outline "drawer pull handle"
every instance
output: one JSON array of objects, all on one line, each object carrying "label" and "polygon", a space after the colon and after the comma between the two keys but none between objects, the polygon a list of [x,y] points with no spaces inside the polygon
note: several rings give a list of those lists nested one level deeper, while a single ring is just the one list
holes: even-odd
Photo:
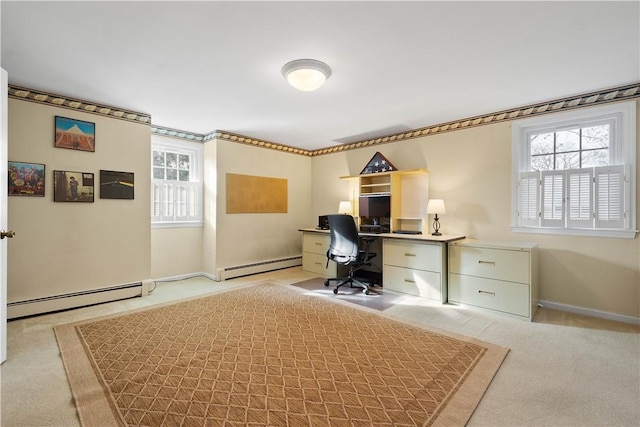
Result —
[{"label": "drawer pull handle", "polygon": [[322,246],[323,244],[324,243],[315,242],[314,244],[317,246]]},{"label": "drawer pull handle", "polygon": [[478,293],[481,294],[489,295],[490,296],[495,297],[495,292],[484,291],[482,290],[478,290]]},{"label": "drawer pull handle", "polygon": [[405,282],[410,283],[417,283],[413,280],[407,279],[404,279]]},{"label": "drawer pull handle", "polygon": [[415,254],[410,253],[406,253],[403,255],[408,256],[414,257],[417,255]]},{"label": "drawer pull handle", "polygon": [[316,265],[322,266],[324,264],[320,262],[315,262]]},{"label": "drawer pull handle", "polygon": [[495,261],[488,261],[478,260],[478,263],[481,264],[487,264],[495,266]]}]

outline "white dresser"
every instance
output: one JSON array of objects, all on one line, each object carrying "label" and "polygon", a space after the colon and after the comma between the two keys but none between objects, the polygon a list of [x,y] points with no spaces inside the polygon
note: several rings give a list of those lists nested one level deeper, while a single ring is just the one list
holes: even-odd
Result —
[{"label": "white dresser", "polygon": [[383,243],[383,285],[385,289],[427,298],[443,303],[447,301],[446,264],[446,242],[431,242],[412,239],[384,238]]},{"label": "white dresser", "polygon": [[337,264],[334,262],[329,262],[327,267],[327,258],[326,254],[329,248],[330,242],[330,236],[328,232],[305,232],[303,235],[303,251],[302,268],[306,271],[316,273],[325,277],[335,277],[337,272]]},{"label": "white dresser", "polygon": [[538,299],[538,262],[537,245],[530,243],[510,243],[490,242],[468,239],[451,242],[449,247],[448,284],[448,299],[450,303],[461,304],[483,308],[531,321],[537,309]]}]

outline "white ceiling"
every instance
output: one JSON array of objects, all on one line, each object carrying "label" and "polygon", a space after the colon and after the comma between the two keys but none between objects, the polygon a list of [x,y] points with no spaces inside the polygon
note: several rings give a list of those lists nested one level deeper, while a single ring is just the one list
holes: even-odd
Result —
[{"label": "white ceiling", "polygon": [[[21,2],[1,1],[1,66],[8,71],[10,84],[150,114],[154,125],[202,134],[219,130],[311,150],[432,125],[640,81],[640,2],[485,2],[379,1],[333,2],[204,1],[192,2],[94,2]],[[279,71],[286,62],[301,58],[314,58],[329,64],[334,72],[325,85],[315,92],[299,92],[289,86]]]}]

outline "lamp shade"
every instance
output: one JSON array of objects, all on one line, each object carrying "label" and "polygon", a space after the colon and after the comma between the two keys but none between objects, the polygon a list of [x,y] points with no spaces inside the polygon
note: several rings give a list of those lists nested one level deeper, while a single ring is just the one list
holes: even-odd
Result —
[{"label": "lamp shade", "polygon": [[289,62],[282,67],[282,75],[286,78],[290,85],[299,90],[304,91],[312,91],[321,87],[331,74],[331,68],[323,62],[311,59],[300,59]]},{"label": "lamp shade", "polygon": [[339,205],[338,213],[341,214],[351,215],[353,210],[352,205],[350,201],[341,201]]},{"label": "lamp shade", "polygon": [[430,199],[427,206],[427,213],[430,214],[439,214],[441,215],[446,213],[445,204],[444,205],[444,200],[440,199]]}]

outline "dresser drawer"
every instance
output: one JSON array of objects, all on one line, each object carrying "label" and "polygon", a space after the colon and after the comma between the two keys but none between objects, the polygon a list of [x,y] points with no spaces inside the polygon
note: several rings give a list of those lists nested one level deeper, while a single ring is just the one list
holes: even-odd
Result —
[{"label": "dresser drawer", "polygon": [[530,290],[528,285],[520,283],[507,282],[455,274],[449,274],[448,293],[449,302],[471,305],[490,309],[525,317],[529,317],[530,305]]},{"label": "dresser drawer", "polygon": [[324,276],[336,276],[337,268],[335,262],[330,261],[327,268],[327,260],[326,255],[314,254],[315,253],[303,252],[302,269],[305,271],[315,273]]},{"label": "dresser drawer", "polygon": [[383,286],[385,290],[390,290],[440,301],[442,297],[441,288],[441,277],[440,273],[428,271],[385,265],[383,271]]},{"label": "dresser drawer", "polygon": [[331,236],[317,233],[305,233],[303,236],[303,252],[307,252],[311,253],[320,254],[326,257],[326,254],[329,248],[330,242],[330,237]]},{"label": "dresser drawer", "polygon": [[464,274],[474,276],[528,284],[530,280],[530,255],[528,251],[511,250],[468,246],[461,246],[451,245],[449,252],[449,273]]},{"label": "dresser drawer", "polygon": [[385,239],[383,245],[383,258],[386,270],[388,265],[437,272],[442,272],[442,250],[440,244],[430,244],[396,240]]}]

